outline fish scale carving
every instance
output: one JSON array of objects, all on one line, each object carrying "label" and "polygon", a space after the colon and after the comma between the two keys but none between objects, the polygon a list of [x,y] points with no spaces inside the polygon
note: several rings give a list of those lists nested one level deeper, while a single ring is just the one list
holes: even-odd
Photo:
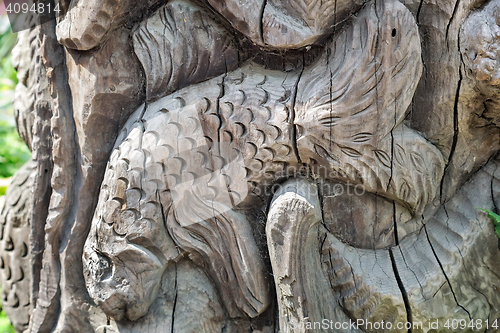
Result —
[{"label": "fish scale carving", "polygon": [[[111,317],[135,320],[145,314],[158,293],[161,277],[168,264],[186,255],[205,270],[216,286],[229,314],[233,317],[245,315],[256,317],[270,305],[269,281],[252,234],[252,221],[247,220],[244,209],[271,197],[271,186],[310,167],[318,177],[362,184],[370,191],[400,202],[418,212],[435,197],[434,178],[441,176],[444,162],[439,151],[415,132],[401,124],[421,73],[420,45],[415,21],[406,8],[398,2],[379,2],[365,7],[355,19],[329,42],[328,51],[302,73],[274,71],[249,63],[237,70],[184,89],[143,106],[132,115],[122,131],[108,164],[90,234],[84,249],[85,276],[90,295]],[[361,111],[345,110],[332,99],[335,91],[343,91],[342,95],[361,94]],[[346,303],[349,308],[349,297],[360,297],[356,304],[363,303],[362,312],[371,313],[371,298],[349,295]],[[350,141],[331,130],[335,126],[355,130]],[[362,68],[353,77],[343,77],[343,72],[352,70],[352,66]],[[335,116],[321,118],[326,109],[327,115],[341,114],[337,125]],[[385,40],[395,33],[408,37]],[[392,79],[377,77],[380,72]],[[362,130],[364,125],[370,126],[370,131]],[[337,66],[335,78],[332,66]]]},{"label": "fish scale carving", "polygon": [[[225,283],[233,278],[240,289],[220,288],[227,293],[239,293],[243,295],[222,295],[229,311],[234,316],[241,315],[237,307],[231,305],[240,298],[249,304],[237,304],[253,317],[266,309],[269,299],[262,264],[256,255],[257,248],[252,239],[250,225],[241,214],[230,211],[232,206],[253,197],[264,195],[265,186],[274,183],[278,173],[285,178],[287,168],[297,165],[287,126],[283,126],[289,118],[287,90],[279,85],[279,90],[273,87],[274,81],[266,82],[266,77],[253,72],[254,68],[250,65],[246,70],[204,83],[204,96],[200,98],[195,90],[180,92],[149,105],[143,117],[138,119],[126,131],[126,138],[112,154],[101,193],[97,212],[106,212],[104,216],[96,216],[95,240],[104,246],[114,237],[122,237],[134,244],[136,234],[141,234],[140,239],[148,239],[152,258],[146,258],[159,273],[156,277],[158,282],[163,268],[160,254],[171,252],[163,238],[168,237],[162,229],[165,222],[176,244],[184,249],[198,246],[198,250],[189,251],[192,259],[201,264],[211,262],[208,257],[217,253],[220,260],[209,272],[215,281]],[[220,221],[222,221],[224,242],[220,242]],[[241,259],[230,255],[234,251],[241,254]],[[93,276],[104,276],[97,268]],[[216,177],[217,170],[223,170],[222,177]],[[246,265],[261,270],[245,270]],[[177,252],[167,259],[178,257]],[[247,272],[248,278],[238,272]],[[190,105],[185,101],[197,101]],[[233,267],[241,268],[237,272]],[[165,217],[166,221],[158,223]]]}]

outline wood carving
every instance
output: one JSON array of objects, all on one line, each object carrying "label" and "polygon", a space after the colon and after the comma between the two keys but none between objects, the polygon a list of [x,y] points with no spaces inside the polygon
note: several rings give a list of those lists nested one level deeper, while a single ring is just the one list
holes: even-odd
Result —
[{"label": "wood carving", "polygon": [[0,215],[1,230],[0,235],[0,277],[2,288],[2,307],[9,317],[17,331],[23,331],[28,328],[31,311],[30,285],[31,271],[29,264],[29,233],[31,221],[31,215],[32,195],[31,190],[34,180],[34,163],[30,161],[16,173],[8,190],[5,203]]},{"label": "wood carving", "polygon": [[20,33],[15,59],[19,80],[15,104],[19,133],[33,152],[33,160],[16,175],[0,217],[0,275],[4,307],[20,332],[461,332],[461,323],[467,323],[466,329],[494,332],[500,324],[500,250],[491,222],[475,206],[496,211],[500,200],[499,66],[500,0],[421,1],[373,0],[214,1],[183,0],[163,1],[64,1],[59,1],[62,16]]}]

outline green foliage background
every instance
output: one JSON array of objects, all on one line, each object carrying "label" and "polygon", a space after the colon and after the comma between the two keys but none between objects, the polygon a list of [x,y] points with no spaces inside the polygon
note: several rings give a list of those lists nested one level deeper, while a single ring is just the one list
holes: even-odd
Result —
[{"label": "green foliage background", "polygon": [[489,210],[481,208],[476,208],[483,211],[487,213],[489,218],[491,219],[494,225],[495,231],[498,237],[500,238],[500,216],[493,212]]},{"label": "green foliage background", "polygon": [[0,333],[16,333],[16,331],[11,324],[4,311],[2,310],[0,314]]},{"label": "green foliage background", "polygon": [[[31,157],[31,153],[17,133],[13,112],[12,102],[14,97],[14,93],[17,82],[16,72],[12,65],[11,52],[17,38],[16,34],[12,33],[9,21],[6,15],[0,16],[0,178],[6,178],[10,177]],[[0,333],[16,333],[5,313],[0,307]],[[0,196],[5,195],[6,187],[0,185]]]},{"label": "green foliage background", "polygon": [[[0,178],[6,178],[10,177],[30,158],[31,154],[26,145],[20,139],[16,129],[13,114],[12,102],[14,97],[14,92],[17,81],[16,72],[12,65],[11,52],[16,40],[17,36],[11,32],[9,21],[5,15],[0,20]],[[0,188],[0,196],[5,190]]]}]

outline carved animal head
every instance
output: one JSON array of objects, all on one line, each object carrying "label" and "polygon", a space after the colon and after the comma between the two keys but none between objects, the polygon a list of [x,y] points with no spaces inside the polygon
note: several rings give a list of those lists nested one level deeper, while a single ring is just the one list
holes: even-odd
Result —
[{"label": "carved animal head", "polygon": [[[352,145],[357,143],[378,142],[383,138],[403,120],[422,72],[421,48],[417,25],[411,13],[399,2],[386,1],[368,4],[353,21],[336,35],[325,55],[318,60],[318,64],[305,70],[298,89],[296,123],[306,131],[305,135],[317,133],[322,139],[337,145]],[[322,143],[327,148],[328,144]]]},{"label": "carved animal head", "polygon": [[365,185],[366,189],[403,202],[414,210],[421,210],[435,195],[437,181],[442,173],[443,161],[440,152],[433,146],[411,130],[401,125],[422,73],[421,51],[417,25],[414,18],[404,5],[396,1],[380,1],[366,6],[351,24],[337,34],[326,55],[317,61],[322,65],[312,66],[305,70],[298,88],[295,123],[297,127],[298,149],[302,162],[311,164],[317,173],[328,179],[338,179]]}]

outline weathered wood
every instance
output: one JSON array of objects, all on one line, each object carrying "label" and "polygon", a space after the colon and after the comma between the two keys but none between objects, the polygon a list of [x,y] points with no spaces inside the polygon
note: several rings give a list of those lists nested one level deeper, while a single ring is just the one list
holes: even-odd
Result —
[{"label": "weathered wood", "polygon": [[[27,261],[10,249],[11,217],[19,202],[12,187],[2,216],[5,226],[0,251],[2,289],[8,294],[5,305],[20,330],[31,312],[28,332],[453,332],[474,331],[500,320],[499,243],[489,219],[475,207],[498,210],[500,197],[499,162],[500,0],[337,0],[255,0],[93,1],[61,1],[62,17],[21,34],[15,60],[19,78],[15,106],[19,133],[33,151],[33,196],[21,195],[30,204],[15,214],[31,217],[31,276],[14,283],[5,266]],[[33,310],[13,313],[15,294],[24,301],[30,297]],[[444,326],[448,318],[468,323],[465,329]],[[19,294],[17,284],[33,282],[30,292]],[[12,243],[27,242],[22,231]]]},{"label": "weathered wood", "polygon": [[32,194],[35,172],[35,165],[34,161],[28,161],[13,177],[6,194],[6,202],[1,206],[0,221],[0,278],[2,289],[2,308],[8,316],[17,331],[23,331],[28,328],[31,312],[31,272],[29,251],[30,243],[29,237],[30,233],[32,203],[33,199]]},{"label": "weathered wood", "polygon": [[[50,87],[47,76],[47,69],[43,63],[43,54],[44,34],[39,26],[35,28],[36,34],[36,41],[32,47],[34,55],[34,76],[38,79],[34,80],[35,99],[34,112],[33,138],[32,142],[33,158],[37,164],[33,195],[32,222],[30,252],[32,256],[32,305],[34,309],[39,303],[39,291],[43,289],[45,285],[41,282],[42,278],[41,274],[45,245],[45,228],[50,202],[51,191],[50,181],[53,169],[53,162],[51,158],[52,139],[50,132],[51,128],[50,121],[52,114],[50,91]],[[30,327],[34,325],[48,329],[53,326],[58,307],[49,307],[50,302],[43,303],[42,317],[47,316],[47,320],[43,318],[37,318],[33,314],[30,320]],[[57,291],[51,290],[43,295],[47,298],[52,298]]]},{"label": "weathered wood", "polygon": [[337,301],[322,270],[318,269],[321,265],[319,250],[324,239],[319,237],[319,228],[322,221],[321,206],[318,196],[318,190],[315,184],[300,179],[287,181],[275,195],[270,207],[266,230],[275,283],[277,288],[280,332],[303,332],[310,331],[300,324],[306,320],[313,322],[320,322],[325,318],[337,319],[339,321],[346,321],[347,317],[340,310]]},{"label": "weathered wood", "polygon": [[138,30],[133,33],[134,50],[144,69],[146,76],[146,101],[151,102],[191,84],[197,83],[237,68],[244,55],[240,55],[234,36],[221,24],[216,21],[216,16],[206,9],[187,1],[173,1],[162,7],[151,17],[140,24]]}]

